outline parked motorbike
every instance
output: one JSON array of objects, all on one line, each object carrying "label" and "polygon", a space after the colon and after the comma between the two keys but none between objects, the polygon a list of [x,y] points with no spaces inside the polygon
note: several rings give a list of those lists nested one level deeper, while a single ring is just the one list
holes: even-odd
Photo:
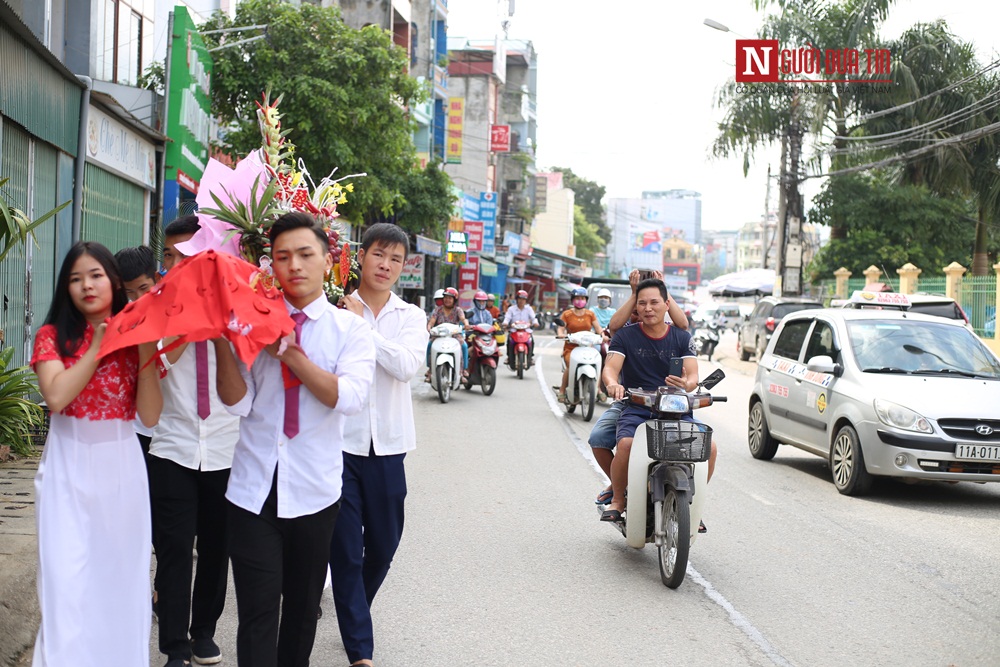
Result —
[{"label": "parked motorbike", "polygon": [[[603,340],[602,336],[590,331],[579,331],[565,337],[567,341],[577,345],[570,353],[569,364],[569,371],[565,406],[568,413],[572,414],[578,405],[582,406],[581,415],[585,421],[590,421],[594,411],[598,381],[601,375],[602,362],[599,348]],[[565,370],[565,361],[562,368]]]},{"label": "parked motorbike", "polygon": [[719,344],[721,331],[719,325],[714,323],[701,325],[695,332],[693,338],[695,345],[695,351],[697,355],[706,355],[708,360],[711,361],[712,355]]},{"label": "parked motorbike", "polygon": [[492,394],[496,386],[496,369],[499,363],[499,348],[495,336],[495,330],[493,324],[478,324],[471,327],[472,333],[469,337],[469,375],[463,381],[465,388],[470,391],[474,384],[479,384],[485,396]]},{"label": "parked motorbike", "polygon": [[432,388],[437,391],[442,403],[448,403],[451,391],[460,387],[462,376],[462,356],[461,343],[455,336],[462,332],[462,327],[456,324],[442,323],[431,328],[430,335],[432,340],[430,364]]},{"label": "parked motorbike", "polygon": [[637,429],[632,445],[629,463],[625,513],[622,521],[613,523],[625,537],[629,546],[639,550],[651,542],[657,546],[661,582],[669,588],[677,588],[684,579],[690,548],[698,534],[707,483],[707,462],[710,456],[713,429],[704,424],[681,420],[682,416],[690,411],[726,401],[726,396],[712,396],[708,391],[726,377],[718,368],[702,381],[693,394],[676,387],[664,386],[652,391],[633,389],[629,391],[628,400],[651,409],[651,418]]},{"label": "parked motorbike", "polygon": [[533,337],[530,323],[522,321],[511,322],[509,335],[513,345],[513,353],[508,355],[507,364],[510,369],[516,372],[519,379],[523,378],[523,372],[533,365],[529,352],[532,348]]}]

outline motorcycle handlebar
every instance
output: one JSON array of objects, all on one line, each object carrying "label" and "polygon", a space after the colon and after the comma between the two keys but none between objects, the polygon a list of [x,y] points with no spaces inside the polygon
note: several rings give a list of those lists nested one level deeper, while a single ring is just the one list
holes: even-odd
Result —
[{"label": "motorcycle handlebar", "polygon": [[727,399],[728,400],[726,396],[719,396],[713,395],[712,399],[714,403],[715,402],[727,402]]}]

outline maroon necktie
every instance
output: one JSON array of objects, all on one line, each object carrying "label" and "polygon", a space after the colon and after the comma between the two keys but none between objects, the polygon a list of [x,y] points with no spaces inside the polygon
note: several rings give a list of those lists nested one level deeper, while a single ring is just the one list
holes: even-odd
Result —
[{"label": "maroon necktie", "polygon": [[201,420],[207,419],[210,414],[210,402],[208,368],[208,353],[206,341],[195,342],[197,389],[197,408],[198,414]]},{"label": "maroon necktie", "polygon": [[[290,439],[294,438],[299,432],[299,385],[285,389],[284,433]],[[301,338],[302,326],[307,317],[305,313],[301,312],[291,314],[291,317],[295,323],[295,333],[296,343],[301,345]],[[294,378],[294,373],[289,369],[289,374]]]}]

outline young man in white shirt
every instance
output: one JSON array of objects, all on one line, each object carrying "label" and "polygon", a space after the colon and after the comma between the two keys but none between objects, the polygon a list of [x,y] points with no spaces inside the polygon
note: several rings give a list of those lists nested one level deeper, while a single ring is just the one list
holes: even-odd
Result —
[{"label": "young man in white shirt", "polygon": [[409,382],[421,366],[428,337],[423,311],[390,292],[398,279],[408,254],[408,237],[398,226],[380,222],[366,230],[358,256],[361,272],[359,289],[352,295],[344,297],[338,305],[359,317],[373,331],[376,353],[373,388],[359,417],[345,420],[343,493],[341,508],[331,544],[330,559],[333,593],[342,640],[351,665],[372,665],[373,650],[371,604],[388,571],[402,535],[406,489],[403,457],[417,445]]},{"label": "young man in white shirt", "polygon": [[[217,623],[224,610],[228,582],[227,487],[234,449],[239,433],[239,418],[227,412],[216,390],[216,355],[212,343],[200,342],[180,346],[159,357],[167,375],[161,381],[164,403],[159,423],[154,430],[147,459],[150,476],[151,507],[156,528],[156,582],[159,650],[168,657],[166,667],[184,667],[192,659],[199,664],[218,664],[223,657],[214,639]],[[171,222],[164,230],[164,269],[168,272],[185,257],[175,246],[189,240],[200,228],[196,215],[189,215]],[[192,551],[197,536],[197,569],[193,568]]]},{"label": "young man in white shirt", "polygon": [[[296,324],[294,339],[283,348],[277,341],[261,353],[249,370],[236,359],[227,340],[214,340],[217,353],[219,395],[233,413],[242,416],[228,489],[231,555],[238,610],[237,653],[238,667],[306,667],[315,638],[318,611],[329,560],[330,544],[340,504],[343,457],[344,416],[358,414],[366,404],[375,369],[375,350],[370,327],[362,320],[329,304],[322,283],[333,262],[326,234],[309,214],[293,212],[280,217],[269,230],[274,274],[283,291],[287,308]],[[287,386],[282,372],[283,363],[290,373]]]}]

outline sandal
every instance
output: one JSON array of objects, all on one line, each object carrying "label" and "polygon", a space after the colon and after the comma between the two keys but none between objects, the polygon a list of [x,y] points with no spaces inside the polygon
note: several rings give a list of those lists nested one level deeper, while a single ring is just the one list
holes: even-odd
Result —
[{"label": "sandal", "polygon": [[565,393],[561,392],[557,393],[557,402],[564,404],[567,403],[567,397]]},{"label": "sandal", "polygon": [[611,509],[609,510],[605,510],[600,517],[600,521],[605,522],[619,522],[623,521],[622,511]]},{"label": "sandal", "polygon": [[613,498],[613,489],[605,489],[600,492],[595,500],[595,504],[602,505],[606,505],[610,503]]},{"label": "sandal", "polygon": [[703,521],[700,521],[699,524],[698,532],[699,534],[703,534],[708,532],[706,527]]}]

